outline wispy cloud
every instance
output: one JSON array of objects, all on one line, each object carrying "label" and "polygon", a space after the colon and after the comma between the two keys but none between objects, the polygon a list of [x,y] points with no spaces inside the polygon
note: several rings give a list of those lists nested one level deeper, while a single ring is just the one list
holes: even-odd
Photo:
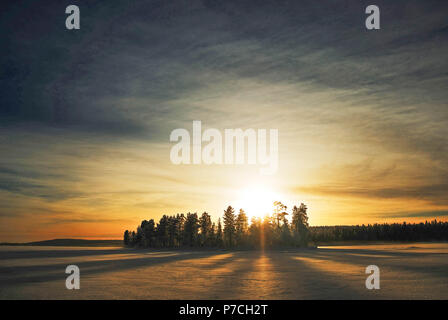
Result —
[{"label": "wispy cloud", "polygon": [[418,186],[409,186],[389,188],[365,187],[351,187],[346,185],[342,186],[319,186],[301,187],[297,188],[298,192],[322,195],[325,196],[334,196],[368,198],[385,199],[392,199],[396,198],[401,199],[426,200],[432,204],[443,205],[448,205],[448,199],[446,198],[448,187],[448,183],[443,184]]},{"label": "wispy cloud", "polygon": [[[3,203],[2,214],[7,218],[34,211],[38,224],[56,212],[72,212],[64,218],[75,223],[111,219],[111,223],[124,214],[140,217],[166,208],[180,210],[220,203],[230,192],[223,191],[230,183],[243,184],[251,176],[220,168],[173,168],[169,161],[169,133],[175,128],[191,126],[191,120],[202,120],[204,126],[220,128],[278,128],[280,133],[280,165],[276,185],[299,194],[366,199],[404,199],[445,206],[448,174],[448,112],[446,107],[448,78],[447,3],[440,1],[376,1],[381,10],[381,30],[370,32],[364,26],[366,1],[260,1],[183,1],[141,0],[130,4],[124,1],[92,1],[80,4],[82,19],[81,30],[70,32],[64,28],[64,3],[55,0],[47,3],[12,2],[1,12],[0,29],[5,33],[0,42],[0,140],[0,197]],[[220,197],[210,194],[219,190]],[[104,212],[113,212],[107,219]]]}]

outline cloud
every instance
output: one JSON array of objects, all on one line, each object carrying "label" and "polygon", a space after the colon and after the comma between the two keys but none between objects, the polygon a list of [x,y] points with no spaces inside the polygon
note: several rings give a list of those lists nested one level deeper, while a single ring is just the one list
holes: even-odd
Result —
[{"label": "cloud", "polygon": [[370,187],[330,186],[321,186],[299,187],[295,190],[298,192],[310,194],[315,194],[328,196],[349,197],[384,199],[402,199],[425,200],[433,204],[442,205],[448,205],[448,200],[446,197],[446,193],[448,189],[448,183],[443,184],[416,186],[409,186],[385,188]]},{"label": "cloud", "polygon": [[412,212],[408,212],[386,213],[388,214],[383,213],[379,215],[378,216],[378,217],[383,218],[407,218],[436,217],[444,217],[448,216],[448,211],[446,210],[435,210],[433,211],[428,211]]},{"label": "cloud", "polygon": [[[367,31],[364,26],[366,1],[213,1],[155,1],[119,1],[91,1],[81,4],[81,29],[74,32],[64,29],[65,3],[58,1],[42,3],[12,2],[1,12],[0,27],[4,34],[0,42],[0,149],[3,156],[0,162],[0,188],[4,199],[10,198],[8,213],[15,206],[17,216],[27,209],[20,204],[38,201],[43,208],[64,212],[63,207],[49,208],[63,203],[101,211],[126,211],[130,207],[137,210],[181,207],[180,199],[192,206],[211,188],[207,184],[224,185],[223,178],[216,172],[203,180],[195,169],[174,170],[168,160],[169,134],[175,128],[189,128],[192,120],[202,120],[204,126],[220,128],[279,128],[281,157],[278,180],[298,192],[364,199],[414,199],[444,205],[448,173],[448,112],[446,106],[448,77],[446,4],[439,1],[376,1],[381,10],[381,31]],[[227,177],[241,184],[241,174]],[[153,194],[145,198],[128,190]]]},{"label": "cloud", "polygon": [[[2,61],[3,105],[0,113],[4,123],[14,123],[18,121],[37,122],[98,135],[110,134],[120,136],[130,135],[147,139],[160,139],[166,136],[163,123],[185,118],[191,112],[198,113],[197,107],[173,103],[183,97],[199,92],[213,85],[220,90],[229,83],[245,79],[253,79],[269,86],[276,83],[311,83],[314,90],[351,90],[350,95],[378,101],[388,95],[411,96],[414,103],[429,98],[422,95],[430,93],[432,99],[439,103],[446,101],[446,93],[440,85],[447,79],[442,71],[447,64],[443,51],[447,49],[439,40],[446,34],[445,17],[432,11],[433,6],[414,2],[380,3],[385,15],[383,22],[391,32],[369,33],[363,28],[364,2],[349,6],[328,2],[317,5],[309,1],[298,4],[268,1],[258,4],[231,2],[220,4],[211,1],[166,3],[157,1],[141,2],[130,8],[112,0],[111,5],[90,5],[83,8],[83,28],[76,33],[52,26],[63,4],[39,8],[46,20],[33,19],[28,23],[16,25],[13,14],[5,21],[2,29],[10,33],[2,47],[18,54],[7,54]],[[397,14],[402,9],[417,7],[410,14],[388,19],[388,14]],[[419,16],[417,29],[413,14],[418,11],[427,12],[428,16]],[[28,14],[25,8],[16,10],[15,15]],[[397,26],[404,24],[410,26],[396,31]],[[428,59],[415,59],[424,52]],[[36,30],[47,31],[35,37]],[[346,94],[336,99],[348,99]]]}]

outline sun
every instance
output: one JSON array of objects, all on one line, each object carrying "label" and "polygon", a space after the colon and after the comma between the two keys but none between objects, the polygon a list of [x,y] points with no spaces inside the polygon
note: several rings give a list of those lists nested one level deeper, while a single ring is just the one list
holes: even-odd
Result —
[{"label": "sun", "polygon": [[269,188],[265,186],[259,185],[247,187],[241,190],[238,203],[237,201],[237,207],[238,211],[240,208],[244,210],[250,219],[253,217],[263,217],[267,214],[272,212],[273,208],[273,202],[279,200],[278,194],[277,194]]}]

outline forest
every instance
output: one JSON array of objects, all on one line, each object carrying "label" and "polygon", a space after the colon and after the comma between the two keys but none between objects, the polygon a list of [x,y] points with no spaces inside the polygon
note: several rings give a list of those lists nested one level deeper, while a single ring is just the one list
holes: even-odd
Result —
[{"label": "forest", "polygon": [[164,248],[193,247],[244,248],[269,248],[283,246],[292,246],[307,247],[309,238],[309,231],[307,211],[307,206],[302,203],[299,207],[293,206],[291,222],[287,219],[288,214],[286,206],[277,201],[274,205],[274,211],[272,215],[267,215],[263,218],[252,218],[249,225],[248,216],[242,208],[236,215],[234,208],[228,206],[223,215],[216,223],[212,221],[211,217],[207,212],[203,212],[200,216],[196,213],[179,214],[169,216],[164,214],[157,225],[153,219],[142,221],[135,231],[125,230],[124,235],[124,242],[125,246]]},{"label": "forest", "polygon": [[448,222],[441,222],[436,220],[422,223],[408,223],[374,224],[350,226],[315,226],[309,228],[310,240],[315,243],[329,242],[334,241],[401,241],[405,242],[434,241],[448,241]]},{"label": "forest", "polygon": [[247,214],[241,208],[237,215],[233,207],[229,205],[217,222],[213,222],[209,213],[204,212],[200,215],[193,213],[170,215],[163,215],[158,223],[151,219],[142,221],[135,231],[125,230],[124,235],[124,245],[132,247],[157,248],[201,247],[208,248],[265,248],[288,247],[305,247],[322,243],[342,241],[448,241],[448,222],[442,222],[435,220],[429,222],[408,224],[410,223],[375,224],[348,226],[309,226],[308,219],[307,206],[302,203],[298,207],[294,206],[290,215],[287,211],[287,207],[277,200],[274,204],[273,213],[262,218],[254,216],[249,223]]}]

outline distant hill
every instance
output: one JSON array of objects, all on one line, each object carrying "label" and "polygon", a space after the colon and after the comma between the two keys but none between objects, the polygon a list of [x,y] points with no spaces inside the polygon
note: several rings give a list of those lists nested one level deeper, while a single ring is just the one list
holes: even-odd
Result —
[{"label": "distant hill", "polygon": [[22,243],[0,243],[0,245],[31,246],[80,246],[92,247],[115,246],[123,246],[123,240],[96,240],[74,239],[53,239],[51,240],[47,240],[34,242]]}]

